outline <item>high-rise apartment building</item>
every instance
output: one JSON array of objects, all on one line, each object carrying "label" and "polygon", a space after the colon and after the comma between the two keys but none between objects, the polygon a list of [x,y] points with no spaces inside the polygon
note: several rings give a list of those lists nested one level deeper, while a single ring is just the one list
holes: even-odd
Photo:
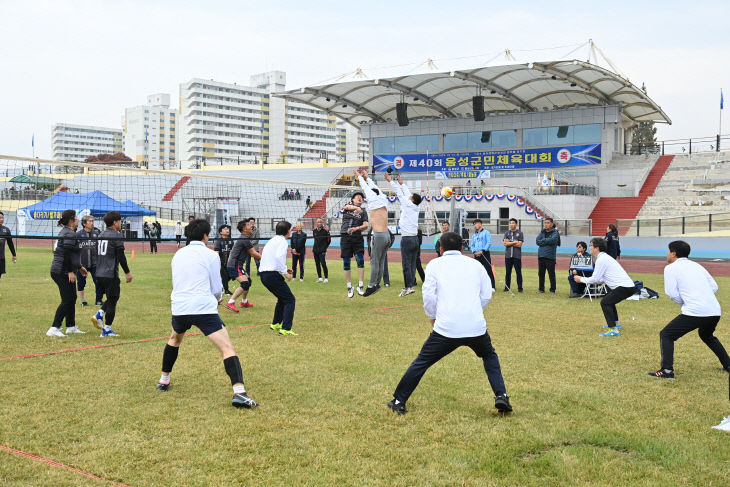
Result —
[{"label": "high-rise apartment building", "polygon": [[106,153],[117,153],[123,151],[122,136],[122,130],[104,127],[58,123],[53,125],[51,142],[53,159],[78,162],[82,162],[88,157]]},{"label": "high-rise apartment building", "polygon": [[170,95],[161,93],[148,96],[146,105],[132,107],[125,109],[123,121],[123,143],[124,153],[133,160],[144,166],[155,169],[177,167],[178,159],[176,128],[179,113],[176,109],[170,108]]},{"label": "high-rise apartment building", "polygon": [[[211,165],[259,162],[263,160],[270,163],[283,162],[305,162],[326,159],[333,161],[340,160],[345,154],[337,148],[340,139],[337,119],[325,112],[301,103],[288,101],[271,95],[285,90],[287,74],[278,70],[251,76],[248,86],[210,80],[194,79],[180,85],[180,130],[178,130],[181,148],[179,155],[183,165]],[[345,130],[345,153],[357,154],[357,128],[349,126]]]}]

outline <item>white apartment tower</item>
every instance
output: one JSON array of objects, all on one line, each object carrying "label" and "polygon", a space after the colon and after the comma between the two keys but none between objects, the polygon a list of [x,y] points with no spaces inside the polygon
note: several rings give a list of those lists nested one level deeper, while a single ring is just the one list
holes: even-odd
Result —
[{"label": "white apartment tower", "polygon": [[52,125],[52,138],[51,142],[53,159],[77,162],[82,162],[89,157],[107,153],[117,153],[122,151],[122,130],[104,127],[59,123]]},{"label": "white apartment tower", "polygon": [[170,95],[161,93],[148,96],[146,105],[126,108],[123,120],[123,145],[125,154],[142,166],[155,169],[178,167],[178,153],[176,143],[176,124],[180,113],[176,110],[170,108]]},{"label": "white apartment tower", "polygon": [[255,75],[250,78],[248,86],[201,79],[193,79],[180,85],[180,108],[182,123],[179,137],[182,145],[180,159],[184,165],[210,165],[258,162],[262,160],[270,163],[319,161],[322,157],[336,161],[338,135],[335,118],[307,105],[288,101],[271,95],[285,90],[287,75],[279,70]]}]

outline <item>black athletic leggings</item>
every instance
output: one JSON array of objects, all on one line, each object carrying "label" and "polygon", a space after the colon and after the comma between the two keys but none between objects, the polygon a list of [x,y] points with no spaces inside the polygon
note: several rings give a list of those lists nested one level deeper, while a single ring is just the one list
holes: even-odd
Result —
[{"label": "black athletic leggings", "polygon": [[104,313],[104,323],[108,326],[112,326],[116,312],[116,306],[120,296],[120,281],[118,277],[112,278],[99,277],[98,282],[102,291],[106,295],[106,299],[102,304],[101,309]]},{"label": "black athletic leggings", "polygon": [[52,326],[60,329],[65,318],[67,328],[75,326],[75,306],[77,298],[76,287],[76,283],[69,283],[68,273],[52,273],[51,277],[56,284],[59,290],[61,301],[56,311]]},{"label": "black athletic leggings", "polygon": [[326,250],[321,252],[313,254],[317,272],[318,278],[322,278],[322,270],[324,273],[324,278],[327,279],[328,277],[328,270],[326,262]]}]

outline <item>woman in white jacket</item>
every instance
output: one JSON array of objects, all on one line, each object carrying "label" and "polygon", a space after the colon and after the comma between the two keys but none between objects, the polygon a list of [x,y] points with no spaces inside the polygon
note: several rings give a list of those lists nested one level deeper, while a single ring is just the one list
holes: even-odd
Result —
[{"label": "woman in white jacket", "polygon": [[175,229],[175,235],[177,243],[177,247],[179,248],[180,247],[182,235],[184,234],[184,230],[181,222],[179,220],[176,224]]}]

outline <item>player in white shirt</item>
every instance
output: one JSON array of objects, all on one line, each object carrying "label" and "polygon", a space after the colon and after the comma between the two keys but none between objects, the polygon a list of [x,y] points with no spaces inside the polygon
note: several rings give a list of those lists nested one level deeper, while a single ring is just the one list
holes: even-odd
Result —
[{"label": "player in white shirt", "polygon": [[418,233],[419,206],[423,198],[417,193],[412,193],[404,183],[399,175],[395,182],[389,172],[385,174],[385,178],[390,184],[400,202],[401,210],[399,224],[401,236],[401,256],[404,279],[404,287],[398,297],[402,297],[415,292],[414,288],[416,284],[416,269],[418,256],[420,248]]},{"label": "player in white shirt", "polygon": [[635,294],[635,284],[618,262],[606,253],[607,248],[606,241],[600,238],[593,238],[589,245],[589,250],[595,261],[593,274],[588,277],[580,277],[574,269],[574,282],[588,284],[605,283],[610,290],[607,295],[602,298],[601,305],[606,322],[603,328],[608,328],[607,332],[600,334],[600,336],[607,337],[619,336],[621,326],[616,308],[616,304]]},{"label": "player in white shirt", "polygon": [[461,254],[462,238],[454,232],[448,232],[441,235],[439,241],[445,253],[428,264],[422,290],[425,312],[434,328],[417,356],[400,381],[393,395],[394,399],[388,403],[388,407],[398,414],[406,414],[406,403],[427,370],[442,358],[461,346],[468,346],[481,358],[495,397],[495,406],[501,413],[512,411],[506,391],[498,357],[492,345],[487,329],[483,311],[493,296],[491,283],[483,266],[475,260]]},{"label": "player in white shirt", "polygon": [[156,389],[166,392],[170,386],[170,375],[178,355],[179,348],[187,331],[194,325],[213,343],[222,355],[225,369],[230,378],[234,392],[232,402],[233,407],[253,408],[259,406],[252,398],[248,396],[244,387],[241,365],[228,333],[218,313],[218,305],[222,300],[222,281],[220,275],[220,258],[215,252],[207,247],[211,226],[206,220],[198,219],[190,222],[186,228],[186,235],[190,240],[190,244],[176,252],[171,264],[172,270],[173,290],[171,294],[172,310],[172,334],[163,352],[162,374]]},{"label": "player in white shirt", "polygon": [[683,241],[674,241],[668,244],[667,263],[664,272],[665,292],[669,298],[681,306],[681,314],[675,318],[660,332],[661,354],[661,367],[658,371],[649,373],[651,377],[674,379],[673,358],[675,341],[697,328],[700,339],[715,353],[726,373],[730,371],[730,357],[721,343],[714,335],[715,330],[721,316],[721,307],[715,295],[718,289],[716,282],[704,267],[688,259],[690,252],[690,245]]},{"label": "player in white shirt", "polygon": [[286,282],[292,280],[292,269],[287,268],[286,259],[288,248],[287,240],[291,234],[291,224],[287,221],[279,221],[276,226],[276,235],[267,242],[262,251],[259,272],[262,283],[277,299],[273,319],[270,328],[285,336],[296,336],[292,329],[295,306],[295,298]]}]

